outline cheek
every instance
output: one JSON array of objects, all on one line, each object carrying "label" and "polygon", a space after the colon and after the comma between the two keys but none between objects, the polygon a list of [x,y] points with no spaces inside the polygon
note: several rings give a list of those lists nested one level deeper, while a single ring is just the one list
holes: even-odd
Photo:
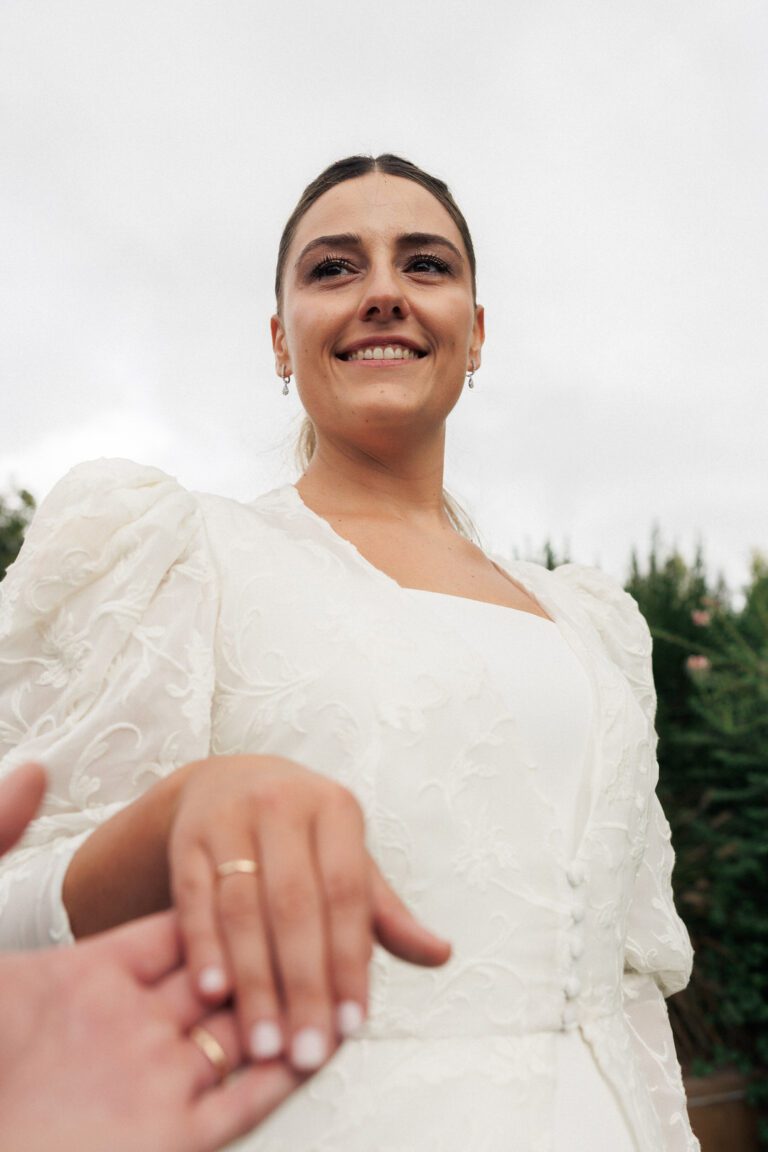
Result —
[{"label": "cheek", "polygon": [[464,352],[469,345],[474,323],[474,307],[469,307],[463,294],[444,313],[442,319],[446,347],[452,352]]},{"label": "cheek", "polygon": [[288,340],[298,355],[319,358],[324,349],[332,347],[335,340],[338,325],[331,309],[314,306],[310,309],[295,308],[287,325]]}]

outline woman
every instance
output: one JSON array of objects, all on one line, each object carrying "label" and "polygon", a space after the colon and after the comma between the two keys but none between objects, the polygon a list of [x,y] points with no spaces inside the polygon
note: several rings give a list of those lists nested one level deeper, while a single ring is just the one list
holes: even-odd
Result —
[{"label": "woman", "polygon": [[[632,599],[602,574],[569,564],[552,574],[534,565],[491,559],[460,532],[442,488],[446,418],[480,366],[485,322],[475,298],[474,254],[466,223],[444,185],[403,160],[388,156],[342,160],[310,184],[290,219],[280,246],[272,333],[278,375],[297,389],[311,422],[313,452],[301,479],[247,504],[187,493],[162,473],[123,462],[89,465],[70,474],[42,507],[4,593],[3,723],[9,758],[47,761],[56,788],[46,814],[5,875],[1,929],[6,943],[63,941],[175,902],[200,992],[214,1001],[235,990],[244,1039],[258,1060],[284,1052],[298,1070],[323,1064],[340,1035],[351,1036],[332,1061],[252,1137],[252,1149],[470,1149],[673,1152],[695,1149],[663,998],[686,984],[692,962],[688,938],[671,902],[669,830],[656,800],[650,637]],[[376,950],[369,1007],[366,971],[374,935],[396,956],[435,967],[425,973]],[[392,891],[450,940],[454,952],[408,915]]]}]

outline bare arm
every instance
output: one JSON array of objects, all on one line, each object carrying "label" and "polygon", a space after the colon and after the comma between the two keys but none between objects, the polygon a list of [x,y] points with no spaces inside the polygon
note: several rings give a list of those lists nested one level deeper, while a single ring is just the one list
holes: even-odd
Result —
[{"label": "bare arm", "polygon": [[137,800],[127,806],[97,829],[74,854],[64,880],[62,895],[75,938],[90,936],[125,922],[171,907],[171,897],[168,858],[168,841],[180,794],[191,766],[185,766],[157,783]]}]

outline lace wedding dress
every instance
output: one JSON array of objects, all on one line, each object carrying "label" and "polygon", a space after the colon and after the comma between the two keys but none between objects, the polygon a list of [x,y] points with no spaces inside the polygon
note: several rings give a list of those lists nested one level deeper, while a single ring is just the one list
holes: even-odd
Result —
[{"label": "lace wedding dress", "polygon": [[453,942],[453,958],[439,970],[418,969],[376,950],[369,1020],[362,1031],[239,1147],[257,1152],[692,1152],[699,1147],[692,1133],[663,997],[684,987],[692,965],[689,940],[672,902],[670,831],[654,793],[657,779],[649,634],[634,601],[598,571],[567,564],[553,573],[530,563],[495,560],[540,603],[551,619],[399,587],[306,507],[290,484],[246,504],[188,493],[163,473],[123,461],[100,462],[75,469],[52,493],[36,517],[21,555],[0,587],[0,747],[3,771],[28,758],[46,763],[52,780],[43,811],[19,848],[0,865],[0,945],[39,947],[72,939],[60,887],[71,855],[93,829],[160,777],[192,758],[237,752],[280,753],[338,780],[354,792],[366,813],[370,849],[392,884],[424,923]]}]

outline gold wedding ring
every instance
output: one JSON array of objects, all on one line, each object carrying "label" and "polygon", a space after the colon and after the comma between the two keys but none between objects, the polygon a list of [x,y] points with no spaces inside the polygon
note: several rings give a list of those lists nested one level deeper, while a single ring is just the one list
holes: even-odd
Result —
[{"label": "gold wedding ring", "polygon": [[215,1071],[220,1082],[226,1079],[231,1070],[225,1051],[219,1042],[211,1033],[201,1026],[196,1026],[189,1032],[189,1037],[211,1064]]},{"label": "gold wedding ring", "polygon": [[233,859],[216,865],[216,874],[220,878],[239,873],[251,875],[255,875],[259,872],[259,867],[256,861],[249,859]]}]

